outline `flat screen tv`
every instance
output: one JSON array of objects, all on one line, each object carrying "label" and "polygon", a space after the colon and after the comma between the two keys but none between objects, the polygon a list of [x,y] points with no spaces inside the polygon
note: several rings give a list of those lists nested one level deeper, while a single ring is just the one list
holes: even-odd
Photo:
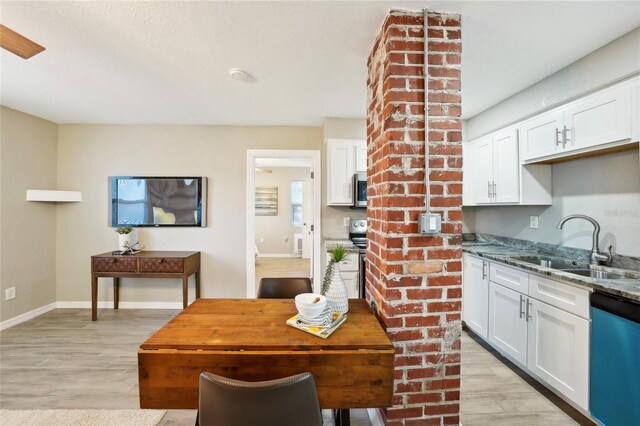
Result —
[{"label": "flat screen tv", "polygon": [[137,176],[110,176],[109,180],[110,196],[110,225],[114,227],[130,226],[136,227],[206,227],[206,177],[159,177]]}]

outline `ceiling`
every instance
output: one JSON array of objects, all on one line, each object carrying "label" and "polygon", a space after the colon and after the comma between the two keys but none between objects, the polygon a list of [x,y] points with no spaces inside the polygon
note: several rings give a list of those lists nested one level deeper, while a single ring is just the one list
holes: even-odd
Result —
[{"label": "ceiling", "polygon": [[[363,118],[366,110],[366,60],[374,39],[390,7],[418,10],[426,6],[437,11],[461,12],[463,16],[463,118],[471,117],[620,36],[640,26],[640,1],[507,2],[381,1],[142,2],[28,1],[0,1],[0,22],[45,47],[46,51],[26,61],[3,50],[0,54],[0,102],[6,106],[59,123],[282,125],[321,125],[324,117]],[[236,66],[252,74],[247,82],[232,80],[227,72]]]}]

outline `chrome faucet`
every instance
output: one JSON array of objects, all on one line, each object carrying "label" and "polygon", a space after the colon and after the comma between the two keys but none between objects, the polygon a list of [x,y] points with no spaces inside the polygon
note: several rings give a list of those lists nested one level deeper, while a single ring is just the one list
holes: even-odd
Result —
[{"label": "chrome faucet", "polygon": [[556,228],[562,229],[566,221],[573,219],[584,219],[591,223],[594,227],[592,246],[590,258],[590,264],[595,265],[602,263],[609,263],[612,259],[612,245],[608,245],[608,253],[602,254],[599,250],[599,240],[600,226],[596,220],[586,215],[575,214],[564,217],[558,224]]}]

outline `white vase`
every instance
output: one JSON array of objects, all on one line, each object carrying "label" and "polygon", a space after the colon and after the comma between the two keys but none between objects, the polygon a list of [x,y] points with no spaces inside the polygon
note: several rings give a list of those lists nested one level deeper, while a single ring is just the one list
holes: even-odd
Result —
[{"label": "white vase", "polygon": [[123,251],[127,249],[128,248],[126,247],[131,245],[131,233],[126,233],[128,234],[119,234],[119,251]]},{"label": "white vase", "polygon": [[347,313],[349,308],[348,299],[348,294],[346,285],[340,274],[340,263],[334,263],[333,265],[331,278],[329,287],[326,294],[327,303],[328,303],[332,311],[343,313]]}]

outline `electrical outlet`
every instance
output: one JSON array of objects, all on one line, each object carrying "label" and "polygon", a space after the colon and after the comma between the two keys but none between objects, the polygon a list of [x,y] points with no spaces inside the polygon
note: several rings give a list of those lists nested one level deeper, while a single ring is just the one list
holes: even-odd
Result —
[{"label": "electrical outlet", "polygon": [[260,243],[264,243],[265,241],[263,237],[261,238],[260,239]]},{"label": "electrical outlet", "polygon": [[343,217],[343,226],[349,226],[350,218],[351,217]]},{"label": "electrical outlet", "polygon": [[535,215],[531,215],[533,216],[530,216],[530,222],[529,227],[532,229],[538,229],[539,227],[539,216]]},{"label": "electrical outlet", "polygon": [[10,287],[5,290],[5,300],[10,300],[15,298],[16,296],[16,288],[14,287]]}]

